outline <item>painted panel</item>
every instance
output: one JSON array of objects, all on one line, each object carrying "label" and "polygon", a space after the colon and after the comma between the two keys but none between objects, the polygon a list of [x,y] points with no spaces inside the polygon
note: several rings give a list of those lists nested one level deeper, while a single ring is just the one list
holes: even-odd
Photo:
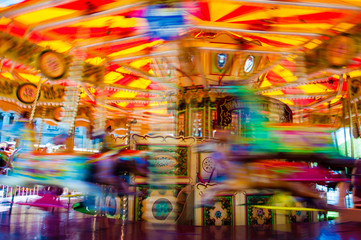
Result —
[{"label": "painted panel", "polygon": [[204,207],[203,210],[203,225],[206,226],[217,225],[215,226],[226,225],[234,225],[234,196],[232,195],[226,195],[222,196],[218,196],[215,198],[215,202],[213,206],[211,207]]},{"label": "painted panel", "polygon": [[176,176],[185,177],[189,176],[189,147],[185,146],[159,145],[140,144],[136,146],[136,150],[143,150],[147,151],[150,150],[154,153],[153,155],[153,159],[149,160],[150,164],[150,169],[152,173],[159,174],[165,176]]},{"label": "painted panel", "polygon": [[246,195],[246,201],[247,221],[247,225],[263,225],[274,224],[275,222],[275,215],[273,210],[267,209],[262,209],[251,206],[254,205],[262,205],[267,203],[271,197],[271,195],[261,195],[255,194],[257,195]]}]

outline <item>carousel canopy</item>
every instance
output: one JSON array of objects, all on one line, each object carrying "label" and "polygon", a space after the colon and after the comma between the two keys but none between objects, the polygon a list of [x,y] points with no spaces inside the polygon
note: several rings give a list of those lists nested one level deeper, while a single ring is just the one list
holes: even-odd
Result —
[{"label": "carousel canopy", "polygon": [[[281,100],[295,110],[300,109],[323,109],[332,106],[337,109],[347,90],[347,79],[361,76],[360,68],[361,60],[358,47],[361,17],[361,2],[349,0],[269,1],[264,0],[224,1],[211,0],[200,1],[76,0],[52,1],[36,0],[7,0],[0,3],[1,80],[38,84],[42,81],[47,85],[69,86],[68,79],[82,82],[81,103],[101,103],[109,112],[141,115],[146,112],[163,117],[169,100],[167,93],[199,86],[206,88],[228,84],[245,84],[256,88],[258,93]],[[39,59],[48,57],[43,53],[51,51],[60,55],[63,60],[59,63],[70,69],[68,74],[54,76],[47,74]],[[79,61],[87,65],[79,73],[72,69],[73,63]],[[83,77],[75,78],[72,71]]]}]

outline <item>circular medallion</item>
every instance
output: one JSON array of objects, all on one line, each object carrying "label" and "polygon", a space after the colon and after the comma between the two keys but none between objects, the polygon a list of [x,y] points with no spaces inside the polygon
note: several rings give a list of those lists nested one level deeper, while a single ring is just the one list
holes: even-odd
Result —
[{"label": "circular medallion", "polygon": [[351,79],[351,89],[350,87],[352,97],[354,97],[360,95],[361,91],[361,81],[358,79]]},{"label": "circular medallion", "polygon": [[254,56],[251,56],[251,55],[247,57],[245,62],[244,65],[244,72],[247,73],[251,73],[252,69],[253,71],[255,60]]},{"label": "circular medallion", "polygon": [[161,199],[156,200],[153,205],[152,208],[152,213],[155,219],[160,220],[165,220],[172,211],[173,209],[172,204],[168,199],[164,198],[159,198]]},{"label": "circular medallion", "polygon": [[26,83],[18,87],[17,92],[17,96],[18,98],[21,102],[29,104],[34,102],[36,98],[37,92],[37,86],[33,84],[29,83]]},{"label": "circular medallion", "polygon": [[336,67],[341,67],[347,65],[352,57],[356,54],[357,48],[357,44],[355,40],[353,38],[346,36],[339,35],[330,40],[327,45],[325,49],[325,59],[329,64],[330,65]]},{"label": "circular medallion", "polygon": [[64,76],[64,75],[66,71],[66,63],[63,56],[60,54],[54,51],[46,51],[41,54],[39,58],[38,63],[39,68],[43,74],[45,76],[51,79],[58,79]]},{"label": "circular medallion", "polygon": [[204,171],[208,173],[212,173],[213,169],[214,171],[215,165],[214,160],[210,157],[205,158],[202,162],[202,167]]},{"label": "circular medallion", "polygon": [[216,60],[216,64],[217,68],[222,69],[226,66],[227,60],[227,54],[222,53],[218,53],[217,56]]}]

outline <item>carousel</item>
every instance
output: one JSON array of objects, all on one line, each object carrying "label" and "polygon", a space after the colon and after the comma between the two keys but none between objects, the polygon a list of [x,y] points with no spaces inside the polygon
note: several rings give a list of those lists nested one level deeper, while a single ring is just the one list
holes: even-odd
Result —
[{"label": "carousel", "polygon": [[[351,199],[352,171],[361,155],[359,104],[361,97],[361,3],[349,0],[272,1],[252,0],[239,1],[201,0],[196,1],[76,0],[53,1],[35,0],[8,0],[0,3],[0,107],[2,113],[1,141],[2,189],[11,189],[13,198],[22,187],[44,186],[41,201],[20,203],[36,207],[67,208],[58,198],[75,191],[85,198],[71,207],[86,214],[126,220],[198,225],[261,225],[324,221],[330,208],[325,197],[328,188],[334,188],[339,183],[340,199],[336,206],[346,212],[344,197]],[[358,192],[353,191],[354,207],[346,210],[357,216]]]}]

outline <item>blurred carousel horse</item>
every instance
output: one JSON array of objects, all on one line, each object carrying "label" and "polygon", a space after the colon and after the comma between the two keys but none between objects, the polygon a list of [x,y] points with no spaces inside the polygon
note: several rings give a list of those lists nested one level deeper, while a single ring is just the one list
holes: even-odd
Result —
[{"label": "blurred carousel horse", "polygon": [[[325,168],[344,172],[346,168],[353,168],[356,160],[341,156],[334,146],[331,134],[334,130],[330,125],[309,125],[286,123],[271,123],[267,121],[263,113],[263,106],[259,98],[254,91],[246,87],[238,86],[233,86],[224,90],[234,96],[242,103],[241,109],[245,118],[242,136],[233,136],[229,134],[221,133],[217,143],[208,148],[214,153],[212,157],[215,161],[215,168],[221,177],[217,185],[205,193],[204,200],[209,202],[218,192],[240,191],[248,189],[259,189],[270,188],[287,190],[298,196],[314,199],[320,199],[320,194],[305,183],[335,182],[350,181],[348,177],[344,175],[334,175]],[[311,162],[317,163],[317,168],[309,168],[307,164]],[[286,160],[291,162],[279,161],[274,159]]]},{"label": "blurred carousel horse", "polygon": [[11,176],[4,176],[0,178],[0,183],[7,185],[29,186],[30,185],[56,186],[75,190],[87,194],[92,194],[96,195],[101,192],[99,185],[104,184],[113,186],[120,191],[127,191],[127,184],[123,179],[124,172],[128,172],[137,175],[146,176],[148,172],[148,161],[146,160],[148,153],[136,151],[112,150],[102,153],[89,155],[69,153],[52,153],[54,154],[32,152],[22,153],[18,154],[13,164],[14,168]]},{"label": "blurred carousel horse", "polygon": [[[216,195],[222,192],[236,192],[254,189],[275,189],[290,192],[295,196],[301,197],[309,200],[314,203],[321,199],[321,195],[310,185],[311,183],[326,184],[332,182],[346,182],[351,180],[343,175],[334,171],[319,167],[315,167],[311,168],[307,163],[308,159],[302,159],[306,162],[289,162],[278,160],[272,160],[266,157],[263,161],[264,154],[259,156],[253,155],[249,159],[250,154],[243,153],[244,159],[238,154],[234,152],[234,148],[229,146],[233,151],[226,148],[227,144],[223,144],[223,148],[218,149],[218,152],[211,153],[211,157],[215,162],[215,171],[217,171],[215,181],[217,184],[211,188],[206,190],[202,200],[202,204],[209,204]],[[200,151],[217,151],[217,146],[211,143],[211,147],[199,147]],[[318,207],[326,207],[319,204]],[[235,158],[236,155],[240,158]]]}]

